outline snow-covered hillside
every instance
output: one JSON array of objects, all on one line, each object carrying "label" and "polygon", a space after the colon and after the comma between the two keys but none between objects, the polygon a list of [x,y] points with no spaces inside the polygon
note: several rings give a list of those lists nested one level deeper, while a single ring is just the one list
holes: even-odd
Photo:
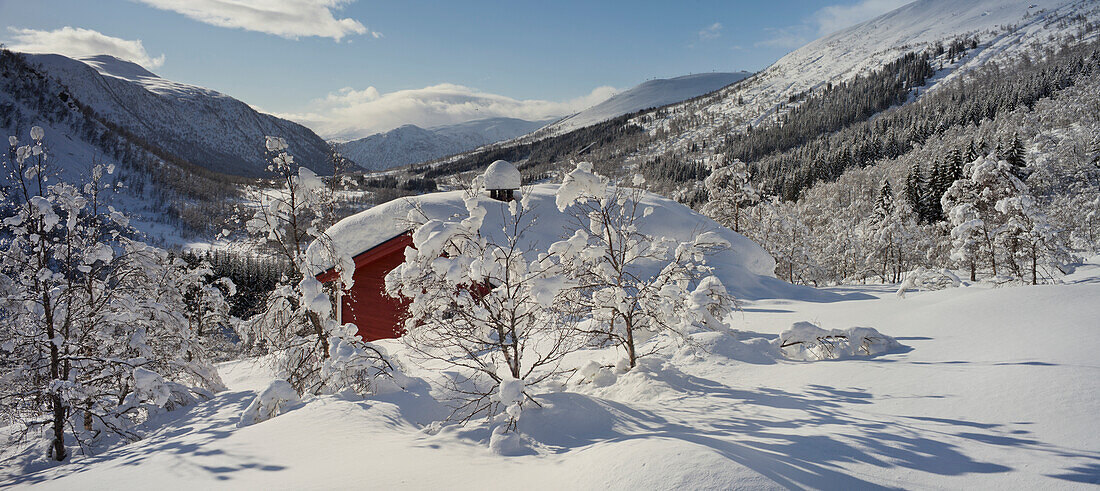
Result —
[{"label": "snow-covered hillside", "polygon": [[477,120],[425,129],[410,123],[389,131],[368,136],[360,139],[338,144],[338,151],[345,157],[370,170],[381,170],[430,160],[466,151],[529,133],[545,125],[550,121],[529,121],[513,118],[500,117]]},{"label": "snow-covered hillside", "polygon": [[706,73],[694,74],[665,79],[650,80],[616,95],[601,103],[552,124],[541,135],[550,135],[563,133],[645,109],[663,106],[687,100],[722,88],[750,76],[750,72],[735,72],[733,73]]},{"label": "snow-covered hillside", "polygon": [[684,130],[659,144],[653,151],[658,152],[714,137],[719,128],[735,128],[766,123],[790,96],[815,88],[837,83],[878,68],[909,52],[919,51],[935,43],[966,35],[977,36],[980,45],[957,63],[944,66],[932,83],[937,84],[989,63],[1001,61],[1025,51],[1040,49],[1052,40],[1074,32],[1080,28],[1082,20],[1097,21],[1100,17],[1100,4],[1090,0],[918,0],[886,14],[816,40],[790,53],[747,81],[696,101],[691,101],[669,107],[665,117],[636,121],[649,129],[667,128],[672,119],[703,116],[704,123],[681,125]]},{"label": "snow-covered hillside", "polygon": [[[447,413],[425,385],[413,385],[408,392],[364,399],[340,395],[315,397],[268,421],[238,429],[238,416],[272,377],[263,365],[251,360],[222,364],[221,374],[231,389],[200,405],[165,415],[162,426],[143,440],[83,461],[27,475],[6,475],[6,483],[43,489],[136,488],[155,482],[164,489],[340,487],[506,489],[521,483],[531,489],[740,489],[816,488],[821,489],[947,488],[1054,489],[1100,483],[1100,445],[1094,429],[1100,424],[1100,380],[1093,347],[1100,342],[1094,319],[1100,318],[1100,258],[1095,258],[1059,285],[1003,288],[974,287],[912,293],[902,300],[884,287],[838,287],[836,293],[866,293],[875,298],[822,303],[776,300],[749,302],[736,316],[737,338],[698,336],[697,346],[657,355],[648,363],[602,387],[574,378],[561,389],[541,395],[542,408],[525,409],[518,429],[535,443],[532,454],[501,458],[485,447],[490,432],[483,423],[460,427],[432,424]],[[768,348],[779,332],[804,319],[828,328],[871,326],[894,336],[905,347],[877,358],[807,363],[776,358]],[[575,365],[608,361],[611,351],[585,350],[567,360]],[[389,344],[391,351],[402,353],[400,343]]]},{"label": "snow-covered hillside", "polygon": [[304,126],[256,111],[248,105],[229,96],[204,88],[163,79],[136,64],[106,55],[79,60],[55,54],[26,54],[27,61],[66,87],[75,98],[92,109],[99,117],[149,143],[195,165],[226,174],[249,176],[261,176],[266,170],[264,136],[281,136],[290,142],[292,153],[299,163],[320,173],[332,173],[327,143]]},{"label": "snow-covered hillside", "polygon": [[[64,85],[29,65],[23,55],[2,50],[0,58],[0,134],[6,141],[13,136],[19,146],[31,143],[31,129],[36,126],[43,129],[45,150],[48,156],[46,173],[76,186],[88,181],[95,166],[101,164],[115,168],[113,179],[119,186],[116,192],[103,197],[116,209],[127,213],[140,222],[138,228],[147,233],[147,239],[154,242],[175,242],[203,227],[209,227],[217,215],[209,212],[217,208],[220,201],[235,194],[235,184],[231,178],[173,159],[171,154],[117,127],[108,119],[94,113]],[[198,218],[185,224],[181,223],[182,214],[202,208],[204,212],[192,214]],[[9,176],[5,173],[0,176],[0,183],[7,185]],[[8,158],[4,165],[13,165],[15,159]]]}]

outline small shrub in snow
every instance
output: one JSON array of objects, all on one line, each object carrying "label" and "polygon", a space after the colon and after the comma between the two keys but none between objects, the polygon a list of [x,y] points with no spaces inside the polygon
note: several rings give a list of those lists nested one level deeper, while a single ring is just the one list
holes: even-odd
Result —
[{"label": "small shrub in snow", "polygon": [[288,407],[299,403],[300,399],[295,389],[287,382],[283,380],[274,380],[265,390],[260,393],[240,415],[238,427],[243,427],[262,422],[275,417],[285,411]]},{"label": "small shrub in snow", "polygon": [[893,338],[882,334],[873,328],[859,327],[829,330],[824,329],[805,321],[793,324],[791,328],[780,334],[777,343],[781,355],[789,359],[808,361],[841,359],[864,356],[873,356],[886,353],[901,346]]},{"label": "small shrub in snow", "polygon": [[514,431],[509,430],[503,425],[495,427],[492,431],[490,436],[489,447],[491,451],[498,455],[505,456],[516,456],[531,453],[530,449],[525,445],[520,434]]},{"label": "small shrub in snow", "polygon": [[591,361],[578,370],[578,374],[583,382],[590,383],[596,387],[604,387],[614,384],[617,379],[616,374],[610,369],[601,365],[595,361]]},{"label": "small shrub in snow", "polygon": [[904,299],[906,292],[914,289],[929,290],[938,290],[946,288],[959,287],[962,283],[959,277],[948,269],[933,270],[922,267],[919,267],[906,275],[905,279],[899,287],[896,294]]}]

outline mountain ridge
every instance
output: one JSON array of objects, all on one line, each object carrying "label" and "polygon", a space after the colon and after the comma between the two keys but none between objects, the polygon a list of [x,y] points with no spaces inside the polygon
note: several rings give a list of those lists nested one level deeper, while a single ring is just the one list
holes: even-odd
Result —
[{"label": "mountain ridge", "polygon": [[345,157],[367,169],[378,171],[431,160],[475,149],[479,147],[523,135],[542,127],[552,120],[530,121],[513,118],[498,117],[424,128],[410,123],[386,132],[379,133],[355,140],[337,144],[337,150]]},{"label": "mountain ridge", "polygon": [[22,54],[29,63],[66,87],[71,94],[103,118],[135,135],[193,164],[222,173],[250,177],[265,176],[268,157],[264,145],[264,136],[279,136],[289,140],[291,153],[300,164],[322,174],[332,174],[332,166],[327,143],[309,129],[297,123],[259,112],[244,102],[213,90],[164,79],[133,63],[107,55],[77,59],[55,54]]}]

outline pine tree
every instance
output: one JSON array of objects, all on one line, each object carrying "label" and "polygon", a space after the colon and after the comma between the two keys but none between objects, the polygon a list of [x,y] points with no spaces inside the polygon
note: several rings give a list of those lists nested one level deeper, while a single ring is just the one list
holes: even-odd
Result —
[{"label": "pine tree", "polygon": [[926,188],[920,166],[915,162],[910,168],[905,181],[904,195],[906,200],[922,221],[924,221],[927,213],[924,209],[923,198]]},{"label": "pine tree", "polygon": [[[964,159],[957,150],[952,150],[949,171],[945,177],[948,182],[943,191],[944,193],[948,189],[953,182],[963,177],[963,165]],[[973,161],[977,159],[976,155],[970,160],[970,152],[974,151],[973,146],[973,142],[971,142],[970,148],[968,151],[967,157],[968,161]]]},{"label": "pine tree", "polygon": [[[965,162],[972,162],[978,159],[980,155],[979,149],[976,147],[975,143],[972,139],[969,143],[968,148],[964,157]],[[955,175],[955,179],[961,178],[961,161],[959,167],[960,172]]]},{"label": "pine tree", "polygon": [[1029,173],[1026,169],[1027,165],[1025,156],[1026,152],[1022,143],[1018,135],[1014,135],[1012,140],[1003,156],[998,155],[1012,166],[1012,174],[1022,181],[1026,181]]},{"label": "pine tree", "polygon": [[947,175],[950,171],[949,164],[937,160],[934,164],[929,175],[926,191],[922,198],[922,210],[925,210],[927,214],[926,219],[929,222],[937,222],[943,220],[943,212],[940,200],[943,194],[949,186],[951,182],[946,182],[948,178]]},{"label": "pine tree", "polygon": [[878,214],[880,219],[882,219],[890,215],[892,212],[894,200],[893,193],[889,181],[884,179],[880,190],[876,208],[876,214]]}]

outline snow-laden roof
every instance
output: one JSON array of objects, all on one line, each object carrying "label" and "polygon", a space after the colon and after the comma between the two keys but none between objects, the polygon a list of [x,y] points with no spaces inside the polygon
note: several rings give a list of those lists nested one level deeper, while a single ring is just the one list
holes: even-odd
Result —
[{"label": "snow-laden roof", "polygon": [[502,160],[498,160],[489,165],[481,177],[485,189],[519,189],[521,185],[521,174],[514,165],[507,161]]},{"label": "snow-laden roof", "polygon": [[[716,232],[731,244],[731,248],[709,257],[706,262],[715,268],[715,273],[731,293],[742,299],[781,298],[795,298],[811,300],[824,300],[831,295],[806,287],[794,286],[773,278],[775,263],[772,257],[753,241],[676,202],[646,191],[641,198],[643,206],[653,206],[653,213],[639,220],[639,231],[654,236],[664,236],[683,241],[692,240],[697,234],[709,231]],[[402,198],[369,209],[341,220],[327,231],[342,256],[356,256],[413,228],[409,213],[418,208],[430,219],[462,218],[469,215],[463,200],[466,191],[453,191]],[[552,243],[572,235],[578,226],[571,218],[570,210],[559,212],[555,200],[558,184],[541,184],[522,189],[536,222],[522,237],[535,253],[547,251]],[[480,232],[491,240],[502,239],[504,218],[509,204],[482,195],[477,198],[488,211]],[[311,263],[319,265],[318,273],[332,265],[323,260],[319,248],[310,246],[309,253]],[[658,270],[654,267],[651,274],[656,274]]]}]

